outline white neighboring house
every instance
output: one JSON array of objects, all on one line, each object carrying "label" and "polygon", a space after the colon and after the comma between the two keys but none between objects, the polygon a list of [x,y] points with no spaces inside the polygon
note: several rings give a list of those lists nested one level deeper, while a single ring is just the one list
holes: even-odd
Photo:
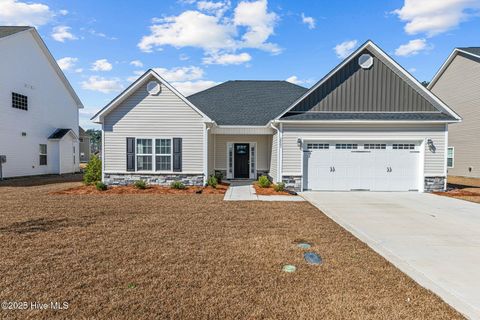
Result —
[{"label": "white neighboring house", "polygon": [[79,110],[83,105],[36,30],[32,27],[9,27],[0,27],[0,108],[1,112],[0,123],[0,155],[6,156],[6,162],[1,165],[3,178],[35,175],[72,173],[79,171]]}]

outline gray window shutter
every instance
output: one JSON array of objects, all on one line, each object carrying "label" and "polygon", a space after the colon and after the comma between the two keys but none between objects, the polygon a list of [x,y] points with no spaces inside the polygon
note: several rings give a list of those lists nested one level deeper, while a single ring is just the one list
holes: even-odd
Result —
[{"label": "gray window shutter", "polygon": [[126,144],[127,166],[126,170],[129,171],[135,171],[135,138],[126,137]]},{"label": "gray window shutter", "polygon": [[182,170],[182,138],[173,138],[173,171],[176,172],[181,172]]}]

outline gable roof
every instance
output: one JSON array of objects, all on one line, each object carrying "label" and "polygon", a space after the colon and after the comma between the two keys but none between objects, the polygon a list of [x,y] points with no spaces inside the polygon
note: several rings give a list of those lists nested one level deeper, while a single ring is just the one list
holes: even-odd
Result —
[{"label": "gable roof", "polygon": [[228,81],[214,87],[192,95],[187,98],[211,118],[219,125],[250,126],[265,126],[288,106],[300,96],[306,92],[306,88],[296,85],[286,81],[266,81],[244,80],[238,80],[234,81]]},{"label": "gable roof", "polygon": [[47,138],[50,140],[61,140],[66,134],[71,133],[76,139],[77,137],[73,130],[68,128],[58,128]]},{"label": "gable roof", "polygon": [[[375,117],[370,117],[372,121],[377,120],[393,121],[437,121],[454,122],[462,120],[459,116],[437,97],[427,89],[370,40],[360,47],[279,115],[275,120],[299,120],[304,118],[299,116],[291,117],[297,113],[330,113],[343,112],[352,116],[349,120],[345,115],[341,116],[309,115],[308,120],[324,120],[351,121],[369,119],[369,117],[359,115],[363,113],[376,113]],[[366,70],[359,68],[356,58],[365,53],[370,54],[374,60],[374,65]],[[402,116],[389,116],[388,113],[416,113],[417,116],[408,116],[405,120],[401,120]],[[438,113],[438,120],[425,120],[432,117],[418,116],[423,113]]]},{"label": "gable roof", "polygon": [[103,119],[105,115],[106,115],[118,106],[122,102],[126,99],[148,80],[151,76],[152,77],[156,78],[159,82],[165,86],[189,106],[203,117],[206,122],[211,122],[212,120],[198,108],[194,105],[184,96],[176,89],[165,80],[156,72],[152,69],[149,69],[141,76],[122,92],[103,108],[96,113],[91,119],[94,123],[103,123]]},{"label": "gable roof", "polygon": [[31,29],[33,27],[27,26],[0,26],[0,38],[3,38],[17,33],[20,32]]},{"label": "gable roof", "polygon": [[76,103],[78,108],[84,108],[83,104],[63,72],[58,65],[58,64],[41,37],[37,31],[34,27],[26,26],[0,26],[0,39],[10,37],[8,36],[13,36],[25,31],[29,31],[30,32],[49,62],[71,96]]},{"label": "gable roof", "polygon": [[457,55],[461,55],[465,57],[469,58],[473,61],[480,62],[480,47],[461,47],[459,48],[455,48],[434,76],[428,85],[428,89],[431,90],[442,75],[452,62]]}]

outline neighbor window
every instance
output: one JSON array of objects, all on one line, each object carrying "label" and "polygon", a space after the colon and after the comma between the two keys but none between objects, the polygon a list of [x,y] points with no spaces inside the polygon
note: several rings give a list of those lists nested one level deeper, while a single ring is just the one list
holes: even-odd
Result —
[{"label": "neighbor window", "polygon": [[155,171],[171,171],[172,161],[172,146],[171,139],[155,139]]},{"label": "neighbor window", "polygon": [[28,97],[24,95],[19,94],[14,92],[12,92],[12,107],[15,108],[23,110],[28,110]]},{"label": "neighbor window", "polygon": [[39,164],[40,166],[44,166],[47,165],[47,145],[45,144],[40,144],[39,147]]},{"label": "neighbor window", "polygon": [[454,166],[454,148],[452,147],[448,147],[447,158],[447,167],[449,168],[453,168]]},{"label": "neighbor window", "polygon": [[140,171],[151,171],[152,169],[152,159],[153,155],[152,144],[152,140],[150,139],[138,139],[136,140],[137,152],[137,170]]}]

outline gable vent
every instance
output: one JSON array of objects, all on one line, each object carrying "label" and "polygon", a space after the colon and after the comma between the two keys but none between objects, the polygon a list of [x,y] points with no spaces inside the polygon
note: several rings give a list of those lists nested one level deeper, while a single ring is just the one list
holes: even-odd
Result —
[{"label": "gable vent", "polygon": [[369,54],[363,54],[359,57],[358,62],[359,66],[364,69],[369,69],[373,64],[373,57]]}]

